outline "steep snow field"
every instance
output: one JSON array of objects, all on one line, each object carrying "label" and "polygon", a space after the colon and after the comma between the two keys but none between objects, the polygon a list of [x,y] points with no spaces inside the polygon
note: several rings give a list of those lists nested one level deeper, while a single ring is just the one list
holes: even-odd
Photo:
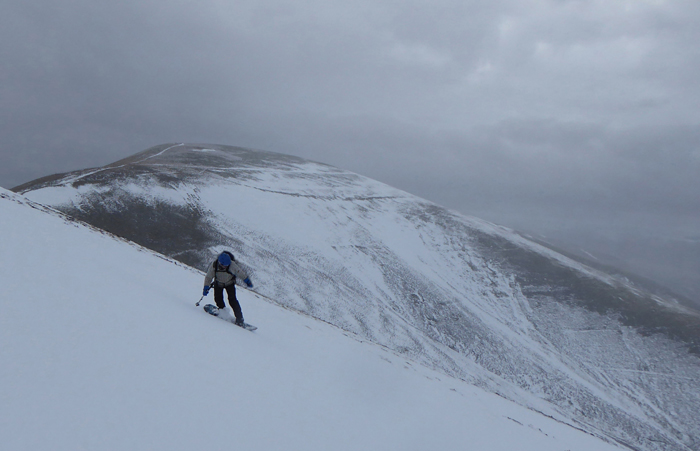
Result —
[{"label": "steep snow field", "polygon": [[[351,337],[391,349],[396,355],[457,378],[586,431],[644,451],[685,451],[698,450],[700,430],[694,418],[700,409],[700,313],[675,301],[650,294],[630,283],[571,260],[502,227],[462,215],[360,175],[287,155],[219,145],[162,144],[106,166],[50,176],[14,189],[29,198],[131,240],[195,268],[203,268],[215,253],[226,247],[251,268],[257,291],[280,305],[339,327]],[[257,323],[246,309],[247,320]]]},{"label": "steep snow field", "polygon": [[610,450],[619,448],[456,379],[452,379],[324,323],[280,307],[252,292],[238,290],[246,319],[260,328],[253,334],[210,316],[194,305],[200,295],[202,274],[127,242],[76,223],[4,189],[0,193],[0,448],[10,450],[92,450],[139,449],[378,450]]}]

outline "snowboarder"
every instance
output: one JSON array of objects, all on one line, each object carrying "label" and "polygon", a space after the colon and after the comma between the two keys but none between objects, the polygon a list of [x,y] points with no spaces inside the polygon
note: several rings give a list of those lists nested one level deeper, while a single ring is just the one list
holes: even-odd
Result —
[{"label": "snowboarder", "polygon": [[235,286],[236,278],[242,279],[249,288],[253,287],[248,274],[236,261],[232,253],[224,251],[209,265],[204,282],[203,296],[207,296],[211,287],[214,287],[214,298],[218,309],[224,310],[226,306],[223,297],[223,291],[226,289],[228,300],[236,318],[235,323],[243,327],[245,324],[241,308],[236,296]]}]

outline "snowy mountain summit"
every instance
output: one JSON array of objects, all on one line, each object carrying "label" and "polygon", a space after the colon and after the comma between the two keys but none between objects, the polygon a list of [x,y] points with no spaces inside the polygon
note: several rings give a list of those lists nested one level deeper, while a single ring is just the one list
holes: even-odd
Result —
[{"label": "snowy mountain summit", "polygon": [[[463,380],[621,446],[646,450],[700,450],[700,371],[700,313],[671,299],[665,299],[569,259],[504,228],[462,215],[367,178],[334,167],[286,155],[217,145],[168,144],[152,148],[107,166],[44,178],[13,189],[29,198],[202,270],[220,250],[228,248],[251,270],[257,292],[283,306],[317,318],[449,376]],[[266,319],[246,317],[264,330]],[[192,294],[202,288],[194,284]]]}]

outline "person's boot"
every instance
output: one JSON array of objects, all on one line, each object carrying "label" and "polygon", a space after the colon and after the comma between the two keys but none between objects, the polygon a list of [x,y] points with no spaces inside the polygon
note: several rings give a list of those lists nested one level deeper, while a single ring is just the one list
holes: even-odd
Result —
[{"label": "person's boot", "polygon": [[237,325],[241,327],[245,327],[245,323],[243,318],[241,316],[240,318],[236,318],[235,323]]}]

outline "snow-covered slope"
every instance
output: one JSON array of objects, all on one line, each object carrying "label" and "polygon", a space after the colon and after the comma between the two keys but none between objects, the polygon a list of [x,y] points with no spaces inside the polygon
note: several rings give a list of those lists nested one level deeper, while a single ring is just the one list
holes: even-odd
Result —
[{"label": "snow-covered slope", "polygon": [[252,269],[256,289],[282,305],[323,320],[452,377],[460,378],[551,416],[642,450],[688,450],[700,447],[700,429],[694,415],[700,410],[700,314],[672,300],[653,296],[633,286],[570,260],[503,228],[452,212],[412,195],[340,169],[284,155],[222,146],[162,145],[105,167],[51,177],[15,189],[34,199],[201,269],[225,246]]},{"label": "snow-covered slope", "polygon": [[247,317],[261,327],[253,334],[207,315],[194,306],[202,274],[139,247],[80,224],[2,189],[0,199],[0,449],[17,451],[247,449],[270,450],[464,450],[611,450],[619,448],[473,386],[428,369],[374,344],[364,343],[333,326],[280,307],[251,292],[240,290]]}]

